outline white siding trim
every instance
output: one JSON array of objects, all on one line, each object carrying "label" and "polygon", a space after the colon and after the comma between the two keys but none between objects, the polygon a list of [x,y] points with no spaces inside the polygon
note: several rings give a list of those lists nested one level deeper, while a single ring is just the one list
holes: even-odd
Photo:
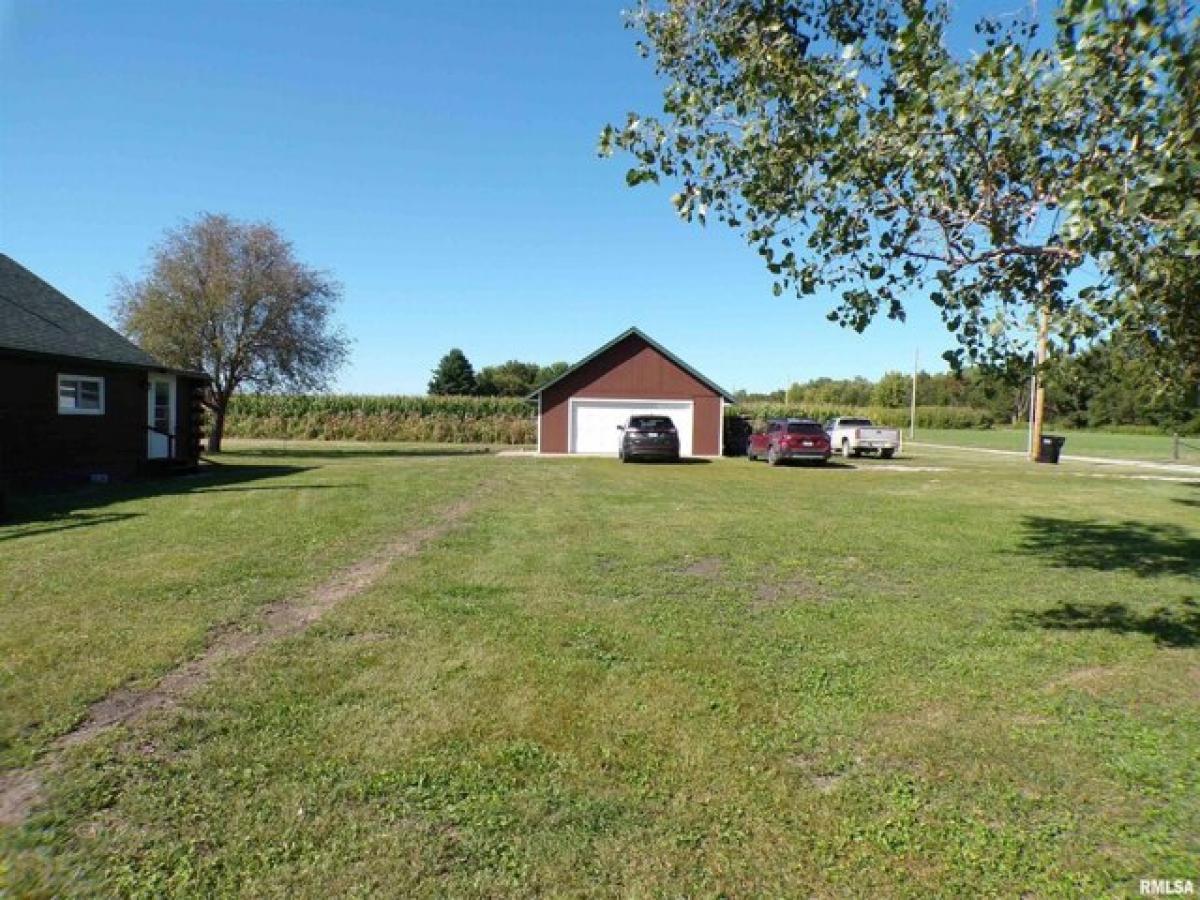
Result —
[{"label": "white siding trim", "polygon": [[536,435],[536,452],[540,454],[542,451],[542,431],[543,405],[543,393],[539,392],[537,396],[537,412]]},{"label": "white siding trim", "polygon": [[[718,457],[724,457],[724,430],[726,402],[724,398],[720,396],[718,432]],[[695,437],[693,433],[693,442]]]}]

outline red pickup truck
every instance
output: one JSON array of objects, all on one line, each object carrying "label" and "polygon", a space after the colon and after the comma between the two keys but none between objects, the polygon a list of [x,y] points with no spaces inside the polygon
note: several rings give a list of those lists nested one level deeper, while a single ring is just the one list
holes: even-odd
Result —
[{"label": "red pickup truck", "polygon": [[751,435],[747,448],[747,458],[753,460],[765,458],[770,465],[776,465],[789,460],[804,460],[825,463],[832,454],[829,438],[821,424],[813,420],[797,419],[773,419],[768,421],[766,428]]}]

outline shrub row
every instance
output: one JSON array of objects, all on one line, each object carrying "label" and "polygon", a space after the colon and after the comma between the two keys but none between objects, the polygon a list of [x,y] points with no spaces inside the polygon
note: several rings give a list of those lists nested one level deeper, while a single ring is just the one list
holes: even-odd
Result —
[{"label": "shrub row", "polygon": [[[517,445],[536,443],[535,406],[519,398],[479,397],[336,395],[238,395],[231,402],[226,421],[226,432],[229,437],[292,439],[482,443]],[[728,417],[747,416],[757,421],[775,417],[803,417],[821,420],[840,415],[860,415],[897,428],[908,424],[908,409],[820,407],[761,402],[732,405],[725,410]],[[918,407],[918,426],[929,428],[966,428],[987,427],[993,423],[986,410],[944,407]]]}]

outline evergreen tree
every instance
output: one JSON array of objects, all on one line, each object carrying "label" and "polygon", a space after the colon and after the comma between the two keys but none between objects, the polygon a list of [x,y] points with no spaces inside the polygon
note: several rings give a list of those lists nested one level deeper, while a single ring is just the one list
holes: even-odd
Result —
[{"label": "evergreen tree", "polygon": [[477,391],[477,383],[474,369],[462,350],[453,347],[440,361],[433,372],[427,391],[432,395],[474,395]]}]

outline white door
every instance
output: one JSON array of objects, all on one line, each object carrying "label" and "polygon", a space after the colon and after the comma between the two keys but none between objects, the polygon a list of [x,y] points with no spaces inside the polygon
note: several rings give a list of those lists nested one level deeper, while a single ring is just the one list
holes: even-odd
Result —
[{"label": "white door", "polygon": [[147,454],[149,459],[160,459],[172,457],[176,417],[176,381],[173,375],[151,375],[149,380],[148,401],[148,445]]},{"label": "white door", "polygon": [[693,414],[693,401],[647,400],[643,401],[572,398],[570,402],[570,422],[569,449],[570,453],[617,455],[621,434],[617,426],[624,424],[630,415],[645,414],[670,416],[679,432],[681,456],[692,456]]}]

